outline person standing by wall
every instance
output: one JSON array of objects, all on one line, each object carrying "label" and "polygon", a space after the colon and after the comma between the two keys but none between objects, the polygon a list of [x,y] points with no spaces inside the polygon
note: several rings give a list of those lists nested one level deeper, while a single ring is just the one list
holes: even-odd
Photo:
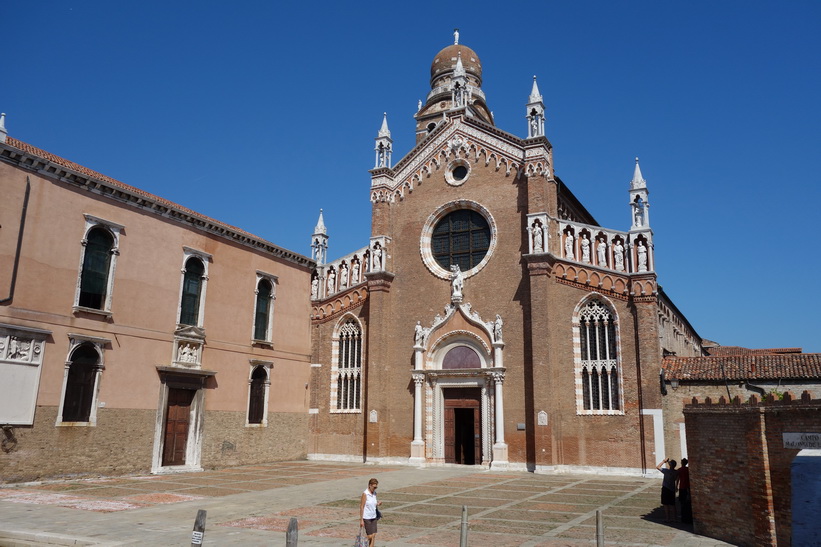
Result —
[{"label": "person standing by wall", "polygon": [[681,522],[690,524],[693,522],[690,492],[690,487],[688,461],[688,458],[682,458],[681,464],[681,468],[678,472],[679,501],[681,510]]},{"label": "person standing by wall", "polygon": [[[676,487],[678,480],[678,473],[675,469],[678,462],[666,458],[657,465],[657,469],[663,474],[663,480],[661,492],[661,502],[664,508],[665,514],[665,522],[676,522],[676,509],[675,505]],[[666,468],[661,467],[666,464]]]},{"label": "person standing by wall", "polygon": [[377,500],[376,491],[378,484],[378,480],[372,477],[369,481],[367,489],[362,493],[360,504],[360,527],[364,527],[369,543],[369,547],[373,547],[375,543],[375,536],[377,532],[377,507],[382,503]]}]

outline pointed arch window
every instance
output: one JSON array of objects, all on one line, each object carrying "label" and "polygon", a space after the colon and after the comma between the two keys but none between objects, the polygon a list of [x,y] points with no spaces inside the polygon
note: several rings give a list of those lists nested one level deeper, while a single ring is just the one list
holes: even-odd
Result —
[{"label": "pointed arch window", "polygon": [[332,412],[361,412],[362,349],[362,330],[356,320],[352,318],[345,321],[339,329],[333,352],[334,364],[332,371],[332,397],[331,406]]},{"label": "pointed arch window", "polygon": [[617,331],[614,315],[600,299],[593,299],[583,306],[579,313],[577,331],[579,341],[577,360],[577,373],[580,377],[581,392],[577,400],[578,410],[583,413],[621,413],[622,409],[621,398],[620,369],[619,365]]},{"label": "pointed arch window", "polygon": [[73,310],[110,315],[114,273],[118,254],[119,236],[124,226],[85,214],[85,236],[82,242],[79,273]]}]

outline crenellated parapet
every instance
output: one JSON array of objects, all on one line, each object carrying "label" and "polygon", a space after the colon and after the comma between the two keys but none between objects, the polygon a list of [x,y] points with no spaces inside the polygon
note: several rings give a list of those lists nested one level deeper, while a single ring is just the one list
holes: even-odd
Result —
[{"label": "crenellated parapet", "polygon": [[685,400],[685,412],[712,411],[725,409],[730,410],[742,408],[778,408],[817,407],[821,408],[821,399],[813,399],[811,393],[805,389],[799,397],[788,391],[780,393],[770,393],[761,398],[754,394],[750,396],[746,401],[737,396],[729,400],[722,395],[716,402],[711,397],[707,397],[702,401],[695,397],[689,400]]}]

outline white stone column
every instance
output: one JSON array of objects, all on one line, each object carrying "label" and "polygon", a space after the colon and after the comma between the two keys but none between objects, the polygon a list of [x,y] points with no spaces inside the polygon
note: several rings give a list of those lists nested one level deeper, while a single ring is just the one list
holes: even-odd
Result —
[{"label": "white stone column", "polygon": [[425,445],[422,434],[423,430],[423,387],[425,376],[422,372],[415,372],[411,375],[414,382],[414,438],[411,444],[411,456],[408,463],[417,464],[422,464],[425,460]]},{"label": "white stone column", "polygon": [[492,375],[495,385],[495,442],[493,446],[493,460],[491,463],[491,468],[506,468],[508,464],[508,447],[504,439],[504,414],[503,391],[504,372],[501,371],[497,372],[493,372]]}]

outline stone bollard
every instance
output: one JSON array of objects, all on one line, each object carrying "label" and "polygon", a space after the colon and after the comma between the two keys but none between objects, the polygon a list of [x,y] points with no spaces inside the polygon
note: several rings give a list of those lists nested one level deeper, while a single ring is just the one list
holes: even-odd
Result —
[{"label": "stone bollard", "polygon": [[297,547],[298,543],[298,518],[292,517],[289,522],[286,534],[286,547]]}]

